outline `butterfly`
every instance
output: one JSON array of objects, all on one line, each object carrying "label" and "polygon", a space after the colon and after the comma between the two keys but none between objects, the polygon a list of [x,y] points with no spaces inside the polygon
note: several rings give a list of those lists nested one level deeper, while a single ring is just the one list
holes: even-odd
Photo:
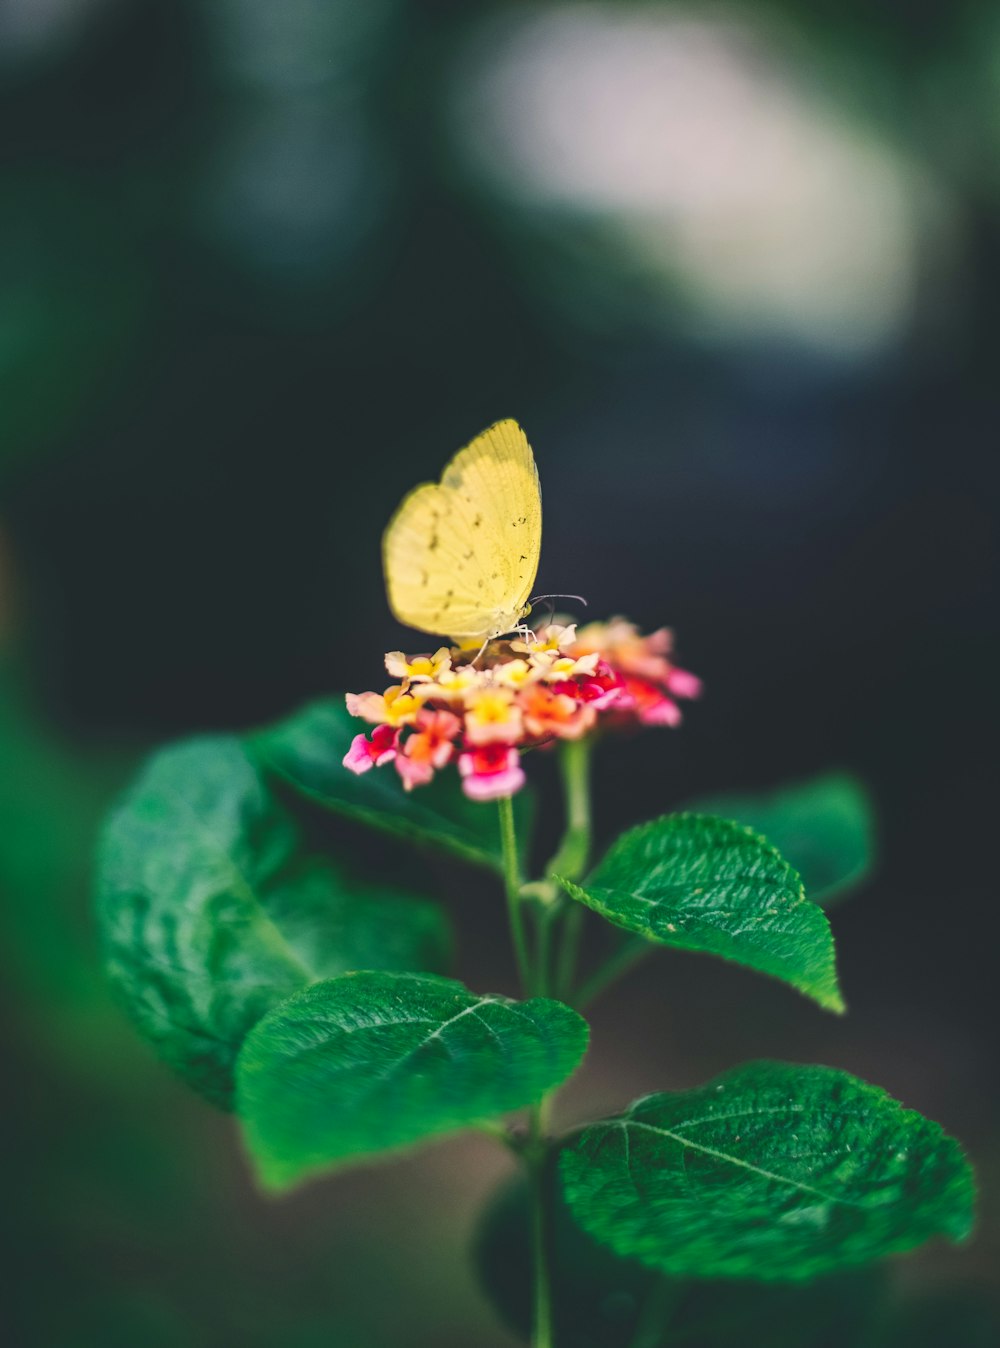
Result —
[{"label": "butterfly", "polygon": [[401,623],[470,647],[516,629],[530,610],[529,599],[537,574],[541,542],[541,494],[537,470],[530,445],[518,423],[507,418],[486,429],[450,460],[439,482],[418,485],[402,500],[383,535],[383,563],[390,610]]}]

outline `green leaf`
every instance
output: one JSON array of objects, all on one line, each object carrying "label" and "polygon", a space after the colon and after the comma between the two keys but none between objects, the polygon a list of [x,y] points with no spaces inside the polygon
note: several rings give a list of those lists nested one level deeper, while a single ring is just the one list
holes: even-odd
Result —
[{"label": "green leaf", "polygon": [[764,794],[729,793],[716,795],[686,806],[687,810],[731,819],[749,827],[772,843],[801,875],[809,900],[826,905],[862,883],[873,867],[875,853],[874,818],[870,799],[863,785],[849,774],[833,773]]},{"label": "green leaf", "polygon": [[[869,1348],[872,1328],[881,1321],[887,1287],[884,1267],[875,1266],[843,1272],[805,1284],[676,1279],[611,1251],[584,1232],[567,1208],[553,1174],[547,1177],[549,1216],[548,1240],[556,1348],[627,1348],[655,1343],[702,1348],[740,1348],[766,1344],[768,1348]],[[475,1238],[475,1260],[481,1282],[504,1323],[528,1340],[531,1328],[533,1263],[529,1187],[520,1177],[502,1187],[485,1210]]]},{"label": "green leaf", "polygon": [[98,915],[109,976],[139,1029],[182,1077],[217,1105],[231,1108],[233,1063],[246,1032],[274,1005],[315,980],[360,968],[446,968],[450,943],[446,921],[437,906],[385,889],[359,885],[327,860],[299,857],[295,824],[273,800],[238,739],[217,736],[185,742],[156,753],[107,822],[100,847],[97,877]]},{"label": "green leaf", "polygon": [[666,816],[623,834],[582,886],[560,880],[568,893],[623,929],[648,939],[678,948],[718,955],[784,980],[829,1010],[844,1010],[837,983],[832,936],[824,913],[805,898],[800,878],[772,846],[739,824],[709,816],[683,814]]},{"label": "green leaf", "polygon": [[973,1174],[957,1143],[937,1125],[904,1108],[883,1091],[833,1068],[760,1062],[744,1066],[694,1091],[650,1096],[635,1103],[623,1116],[588,1127],[563,1149],[560,1162],[567,1202],[583,1228],[617,1252],[674,1275],[791,1280],[809,1278],[914,1247],[938,1233],[957,1241],[967,1238],[973,1222]]},{"label": "green leaf", "polygon": [[498,996],[476,996],[454,980],[409,974],[359,973],[317,984],[277,1007],[248,1035],[237,1065],[237,1108],[259,1176],[269,1188],[286,1188],[312,1174],[462,1128],[533,1103],[575,1071],[586,1049],[587,1023],[567,1006],[546,998],[517,1003]]},{"label": "green leaf", "polygon": [[[491,805],[469,800],[462,792],[456,772],[444,771],[429,785],[406,793],[396,773],[390,769],[374,769],[360,776],[343,767],[342,761],[355,735],[371,728],[348,713],[341,697],[311,703],[285,721],[255,734],[249,741],[252,753],[267,767],[317,803],[357,821],[414,841],[443,849],[470,862],[502,870],[502,858],[497,811]],[[523,789],[513,802],[518,816],[518,835],[524,847],[530,826],[530,794]]]}]

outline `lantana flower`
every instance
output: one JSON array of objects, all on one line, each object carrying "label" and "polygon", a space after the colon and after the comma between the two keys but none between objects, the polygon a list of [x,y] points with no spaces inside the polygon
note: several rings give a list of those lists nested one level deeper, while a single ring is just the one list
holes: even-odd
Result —
[{"label": "lantana flower", "polygon": [[481,801],[514,795],[524,784],[526,779],[517,750],[499,741],[459,755],[458,767],[463,780],[463,789],[470,798]]},{"label": "lantana flower", "polygon": [[399,726],[415,723],[421,704],[400,685],[388,687],[383,694],[367,692],[358,695],[346,694],[346,706],[350,713],[374,724],[385,724]]},{"label": "lantana flower", "polygon": [[471,690],[465,700],[465,733],[467,742],[475,746],[496,742],[514,744],[523,738],[523,724],[522,709],[515,693],[498,681]]},{"label": "lantana flower", "polygon": [[526,781],[520,758],[529,749],[629,725],[677,725],[682,718],[678,700],[700,696],[701,680],[672,662],[672,634],[665,628],[645,636],[624,618],[588,624],[578,631],[576,625],[554,622],[510,638],[495,639],[483,650],[442,647],[429,656],[389,652],[384,663],[391,677],[401,680],[382,693],[347,694],[347,709],[376,728],[354,738],[343,765],[356,773],[393,764],[407,790],[429,783],[438,771],[456,763],[465,794],[476,801],[514,795]]},{"label": "lantana flower", "polygon": [[414,732],[407,736],[395,761],[406,790],[418,785],[424,785],[432,779],[435,771],[447,765],[455,751],[454,741],[463,727],[459,717],[446,710],[435,711],[424,708],[417,715]]},{"label": "lantana flower", "polygon": [[432,656],[417,656],[409,659],[402,651],[388,652],[385,657],[385,667],[391,677],[401,679],[408,683],[434,682],[442,673],[451,670],[451,652],[449,648],[441,647]]},{"label": "lantana flower", "polygon": [[378,725],[369,737],[362,733],[355,736],[343,761],[344,765],[359,775],[374,767],[381,766],[394,760],[396,756],[399,731],[388,725]]}]

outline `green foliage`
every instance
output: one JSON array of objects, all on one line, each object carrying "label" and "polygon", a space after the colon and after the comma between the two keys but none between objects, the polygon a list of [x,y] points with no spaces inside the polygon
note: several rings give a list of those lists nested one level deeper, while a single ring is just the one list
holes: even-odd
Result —
[{"label": "green foliage", "polygon": [[722,956],[788,982],[829,1010],[842,1011],[843,1004],[837,983],[832,936],[824,913],[805,898],[800,877],[772,846],[739,824],[705,815],[682,814],[666,816],[621,835],[582,886],[561,880],[568,893],[626,931],[669,946]]},{"label": "green foliage", "polygon": [[[469,800],[462,792],[456,773],[442,774],[429,786],[407,793],[394,771],[372,771],[360,776],[343,767],[342,760],[355,736],[369,727],[348,713],[341,697],[311,703],[286,720],[255,734],[249,741],[252,753],[270,770],[319,804],[362,823],[414,841],[442,849],[475,864],[502,869],[502,855],[495,807]],[[524,846],[529,826],[531,809],[529,793],[523,790],[515,799],[519,836]]]},{"label": "green foliage", "polygon": [[[296,824],[266,789],[265,766],[318,802],[365,824],[502,871],[513,912],[522,901],[514,842],[505,861],[496,812],[465,799],[453,774],[409,796],[392,773],[356,777],[340,763],[358,725],[338,702],[329,700],[245,741],[221,736],[179,744],[156,755],[109,820],[102,839],[97,888],[101,930],[112,979],[138,1026],[184,1078],[217,1104],[236,1108],[251,1161],[262,1186],[281,1192],[309,1178],[539,1104],[577,1069],[587,1046],[587,1022],[561,1001],[481,996],[435,973],[446,960],[449,932],[437,906],[383,889],[358,885],[329,860],[301,854]],[[880,1313],[878,1276],[858,1267],[940,1234],[961,1241],[972,1224],[973,1176],[956,1142],[880,1090],[834,1069],[757,1062],[688,1093],[654,1095],[547,1148],[539,1110],[521,1151],[547,1198],[555,1348],[633,1348],[668,1341],[709,1348],[765,1341],[775,1348],[873,1348],[892,1322]],[[784,980],[829,1009],[842,1010],[827,916],[805,894],[800,875],[769,840],[734,819],[688,812],[655,820],[619,837],[582,886],[561,878],[565,891],[627,933],[629,940],[715,954]],[[755,804],[720,797],[716,808],[753,817],[798,856],[822,898],[843,892],[870,864],[870,826],[862,794],[845,778],[829,778]],[[505,1320],[526,1332],[531,1316],[531,1226],[523,1185],[506,1195],[488,1216],[478,1245],[486,1283]],[[546,946],[528,942],[528,987],[535,959]]]},{"label": "green foliage", "polygon": [[101,841],[97,879],[98,914],[108,970],[122,1000],[140,1030],[174,1069],[216,1105],[231,1107],[234,1059],[247,1032],[272,1006],[312,982],[358,968],[438,970],[446,966],[451,941],[445,919],[436,905],[352,881],[328,860],[299,856],[297,830],[288,815],[274,802],[238,738],[216,737],[187,741],[156,754],[109,819]]},{"label": "green foliage", "polygon": [[828,905],[862,883],[871,871],[875,855],[874,819],[870,797],[860,782],[846,773],[833,773],[763,794],[725,793],[706,798],[685,807],[691,811],[731,819],[749,827],[772,843],[801,875],[807,896],[813,902]]},{"label": "green foliage", "polygon": [[499,996],[477,996],[455,981],[431,976],[371,972],[354,974],[316,984],[275,1008],[247,1037],[237,1065],[237,1108],[260,1179],[270,1188],[287,1188],[309,1175],[461,1128],[534,1103],[575,1071],[587,1046],[587,1022],[558,1001],[538,998],[518,1003]]},{"label": "green foliage", "polygon": [[[882,1317],[887,1286],[882,1267],[844,1272],[806,1284],[674,1279],[629,1258],[620,1257],[588,1236],[573,1219],[550,1170],[547,1195],[550,1206],[549,1247],[555,1314],[555,1348],[635,1348],[635,1344],[683,1345],[687,1348],[824,1348],[871,1348],[870,1330]],[[480,1280],[503,1322],[527,1337],[531,1322],[532,1251],[528,1185],[520,1178],[504,1186],[487,1206],[476,1235],[475,1256]]]},{"label": "green foliage", "polygon": [[835,1069],[760,1062],[741,1067],[694,1091],[650,1096],[633,1104],[623,1116],[587,1127],[564,1147],[560,1162],[568,1205],[585,1230],[615,1251],[675,1276],[746,1277],[764,1280],[803,1280],[914,1247],[937,1233],[961,1241],[972,1230],[974,1191],[971,1171],[956,1142],[919,1114],[904,1109],[883,1091]]}]

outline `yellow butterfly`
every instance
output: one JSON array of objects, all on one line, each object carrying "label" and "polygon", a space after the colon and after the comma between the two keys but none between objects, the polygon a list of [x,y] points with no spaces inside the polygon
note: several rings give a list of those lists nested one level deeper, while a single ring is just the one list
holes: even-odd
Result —
[{"label": "yellow butterfly", "polygon": [[389,605],[395,617],[404,624],[470,647],[515,629],[530,610],[529,599],[538,568],[541,542],[541,496],[538,475],[531,448],[520,426],[510,419],[497,422],[457,453],[444,470],[440,483],[425,483],[410,491],[397,509],[383,535],[383,561]]}]

